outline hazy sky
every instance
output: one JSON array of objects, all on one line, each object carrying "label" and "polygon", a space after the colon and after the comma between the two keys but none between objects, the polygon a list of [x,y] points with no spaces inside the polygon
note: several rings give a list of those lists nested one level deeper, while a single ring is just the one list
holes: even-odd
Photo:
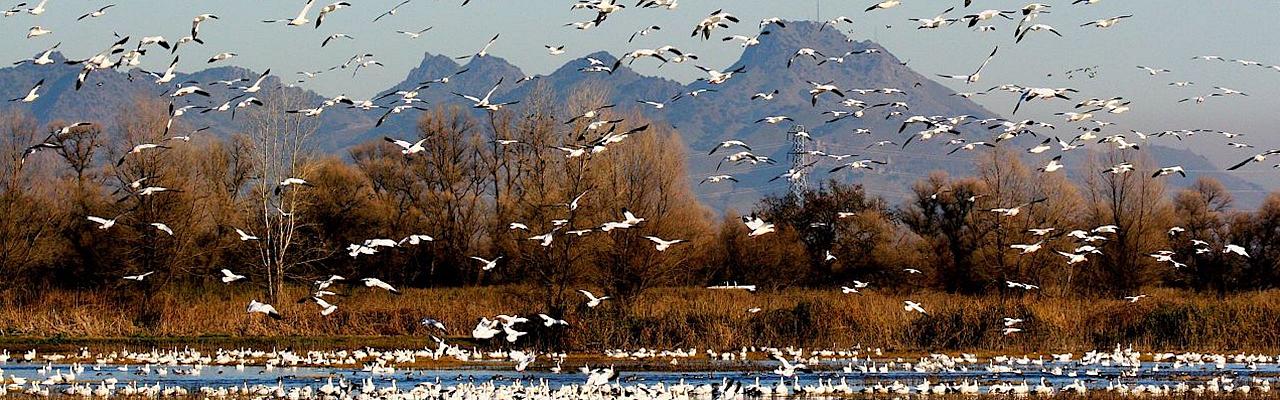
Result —
[{"label": "hazy sky", "polygon": [[[591,20],[593,12],[569,10],[570,0],[474,0],[466,7],[459,7],[461,0],[414,0],[377,24],[369,21],[400,1],[350,1],[354,5],[330,15],[320,29],[261,23],[262,19],[293,18],[305,2],[300,0],[226,0],[120,1],[101,18],[74,21],[79,16],[111,2],[96,0],[49,0],[43,16],[20,14],[0,20],[0,53],[15,61],[62,41],[61,50],[74,59],[90,56],[113,42],[112,32],[135,37],[161,35],[172,40],[188,34],[192,15],[211,12],[223,18],[202,25],[201,36],[207,44],[184,47],[179,70],[193,71],[210,67],[204,61],[216,52],[231,51],[240,55],[227,63],[288,77],[297,71],[326,69],[360,53],[371,53],[386,66],[363,71],[353,79],[349,73],[328,74],[304,85],[323,94],[366,97],[401,80],[427,52],[455,56],[473,53],[497,32],[503,35],[491,51],[533,74],[546,74],[573,58],[604,49],[618,55],[631,49],[670,44],[703,57],[698,63],[720,68],[735,61],[742,48],[717,39],[728,33],[753,34],[761,18],[817,19],[816,0],[680,0],[678,10],[637,9],[633,0],[623,2],[629,7],[609,18],[600,28],[583,31],[561,26],[567,22]],[[1214,128],[1249,134],[1237,140],[1268,148],[1280,147],[1280,139],[1270,129],[1280,124],[1280,71],[1231,63],[1192,61],[1193,56],[1210,54],[1280,65],[1280,33],[1271,22],[1280,12],[1277,2],[1252,0],[1179,1],[1167,0],[1106,0],[1094,5],[1071,5],[1069,0],[1040,0],[1055,6],[1037,22],[1054,25],[1065,37],[1035,31],[1020,44],[1013,44],[1014,21],[995,20],[996,32],[977,32],[958,24],[936,30],[916,30],[912,17],[930,17],[953,5],[952,17],[989,8],[1016,10],[1027,1],[977,0],[966,10],[960,0],[904,0],[904,5],[890,10],[863,12],[875,0],[827,1],[821,3],[821,19],[847,15],[856,21],[840,27],[856,39],[874,39],[923,74],[968,74],[996,44],[1001,52],[983,74],[982,83],[970,86],[954,81],[943,82],[960,91],[978,91],[1002,83],[1079,89],[1078,98],[1122,96],[1133,101],[1131,113],[1102,118],[1144,132],[1172,129]],[[737,15],[743,21],[706,42],[688,37],[698,20],[720,7]],[[1259,151],[1228,149],[1220,135],[1184,142],[1223,165]],[[701,74],[689,64],[654,68],[654,63],[637,62],[636,70],[688,82]],[[1179,99],[1213,93],[1216,85],[1247,91],[1251,96],[1216,97],[1201,105],[1176,103]],[[1017,97],[1001,94],[974,98],[993,111],[1008,115]],[[1029,108],[1025,116],[1061,124],[1061,118],[1049,114],[1071,107],[1063,102]],[[1098,78],[1065,80],[1060,72],[1085,66],[1099,66]],[[1124,14],[1134,16],[1109,29],[1078,26],[1084,22]],[[145,68],[163,68],[172,58],[156,51],[144,59]],[[664,29],[628,45],[629,34],[650,24]],[[337,41],[322,49],[318,46],[327,35],[340,32],[355,36],[355,41]],[[414,41],[393,31],[430,27],[434,29]],[[53,30],[51,35],[24,40],[27,31],[34,24]],[[1135,66],[1166,67],[1174,72],[1153,77]],[[551,57],[542,46],[566,44],[567,54]],[[1196,85],[1184,88],[1167,86],[1172,81],[1193,81]],[[1276,174],[1267,168],[1253,168],[1248,174]],[[318,0],[313,15],[327,0]]]}]

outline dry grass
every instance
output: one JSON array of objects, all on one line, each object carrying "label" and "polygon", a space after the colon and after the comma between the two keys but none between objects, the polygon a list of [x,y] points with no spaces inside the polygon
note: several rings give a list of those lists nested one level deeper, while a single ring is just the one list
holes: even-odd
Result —
[{"label": "dry grass", "polygon": [[[860,344],[905,352],[961,350],[974,351],[1077,351],[1131,344],[1150,350],[1265,351],[1280,349],[1280,298],[1275,291],[1241,294],[1222,299],[1172,290],[1153,290],[1150,297],[1135,304],[1113,299],[1009,298],[960,296],[937,293],[844,295],[832,290],[794,290],[772,293],[754,293],[686,288],[670,288],[650,291],[626,314],[608,303],[597,309],[579,308],[566,317],[573,326],[554,335],[531,325],[531,338],[547,344],[552,335],[567,349],[582,350],[622,347],[706,347],[771,346],[846,347]],[[467,336],[478,317],[505,314],[530,315],[541,311],[532,290],[518,285],[486,288],[408,289],[402,297],[360,288],[335,301],[341,308],[330,317],[320,317],[315,304],[288,301],[275,304],[285,316],[282,322],[244,313],[244,306],[257,294],[250,289],[219,287],[165,290],[144,299],[116,299],[104,292],[49,291],[22,302],[9,295],[0,297],[0,326],[7,335],[25,338],[91,339],[114,338],[154,339],[161,338],[260,340],[271,338],[327,338],[360,344],[370,341],[351,337],[389,336],[410,342],[434,333],[417,323],[424,316],[442,320],[455,336]],[[1023,332],[1006,337],[1000,334],[1003,317],[1023,318]],[[928,317],[902,310],[902,299],[920,301],[929,312]],[[758,314],[746,312],[754,306],[763,309]],[[305,289],[292,288],[300,298]]]}]

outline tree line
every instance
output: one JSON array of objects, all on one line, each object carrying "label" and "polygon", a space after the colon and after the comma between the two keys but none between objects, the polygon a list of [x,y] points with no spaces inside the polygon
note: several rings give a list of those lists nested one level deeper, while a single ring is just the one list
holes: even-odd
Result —
[{"label": "tree line", "polygon": [[[973,175],[955,178],[939,171],[914,183],[910,198],[899,204],[869,194],[856,184],[831,180],[801,194],[766,197],[747,213],[777,225],[777,232],[750,238],[736,210],[719,216],[698,202],[685,169],[685,147],[676,131],[637,113],[604,109],[596,119],[622,121],[609,125],[574,117],[606,105],[602,88],[584,88],[561,100],[540,85],[514,110],[503,109],[480,117],[463,108],[439,107],[422,113],[414,130],[392,138],[422,145],[412,154],[380,137],[355,146],[343,155],[326,155],[315,149],[316,119],[285,111],[304,108],[302,97],[288,90],[264,95],[264,106],[242,112],[235,135],[209,136],[173,117],[168,103],[139,97],[113,121],[41,126],[21,110],[0,114],[0,171],[0,265],[8,292],[35,297],[45,287],[92,289],[118,287],[124,275],[156,271],[142,286],[147,292],[171,286],[216,285],[223,267],[244,274],[271,299],[281,296],[289,283],[303,284],[335,274],[354,279],[372,276],[396,285],[430,287],[521,283],[539,288],[545,308],[557,316],[580,299],[577,288],[597,288],[625,305],[652,287],[737,282],[766,288],[851,286],[858,280],[870,290],[922,290],[1026,296],[1132,295],[1145,286],[1164,285],[1221,293],[1272,288],[1280,268],[1280,194],[1271,194],[1257,211],[1234,210],[1230,193],[1210,178],[1170,195],[1161,179],[1141,172],[1153,165],[1144,153],[1129,150],[1094,153],[1083,183],[1027,168],[1014,151],[999,147],[979,157]],[[378,248],[371,254],[349,254],[371,238],[400,239],[423,234],[432,240]],[[624,209],[645,220],[631,228],[601,231],[602,224],[622,220]],[[1119,175],[1103,172],[1122,160],[1136,164],[1137,171]],[[649,237],[686,240],[659,252]],[[117,221],[110,229],[85,220],[89,215]],[[1243,247],[1248,257],[1222,251],[1229,244]],[[147,186],[171,189],[146,196],[138,192]],[[488,271],[473,257],[499,261]],[[307,185],[280,185],[288,178],[302,178]],[[603,145],[600,138],[635,131]],[[1038,250],[1026,252],[1010,246],[1035,244]],[[551,234],[551,244],[529,238]],[[243,241],[237,230],[258,238]],[[139,144],[160,145],[139,151]]]}]

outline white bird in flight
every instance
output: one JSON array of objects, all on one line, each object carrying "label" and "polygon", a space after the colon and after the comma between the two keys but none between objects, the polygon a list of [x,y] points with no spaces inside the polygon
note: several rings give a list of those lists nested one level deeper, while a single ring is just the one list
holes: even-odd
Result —
[{"label": "white bird in flight", "polygon": [[598,297],[589,291],[581,289],[577,291],[587,297],[588,301],[586,304],[588,307],[593,308],[599,306],[601,302],[611,298],[608,296],[604,296]]}]

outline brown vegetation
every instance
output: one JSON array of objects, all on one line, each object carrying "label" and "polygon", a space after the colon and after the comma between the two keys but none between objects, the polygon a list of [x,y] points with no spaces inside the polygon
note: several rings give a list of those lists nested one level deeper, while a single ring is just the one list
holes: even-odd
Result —
[{"label": "brown vegetation", "polygon": [[[621,305],[605,303],[602,310],[575,309],[566,316],[571,326],[563,331],[565,350],[595,351],[604,348],[672,347],[729,348],[754,345],[822,347],[873,346],[896,352],[953,351],[1061,352],[1111,348],[1117,344],[1132,344],[1147,351],[1280,351],[1280,297],[1273,291],[1217,297],[1165,289],[1151,292],[1152,297],[1134,305],[1125,301],[1082,298],[1022,298],[976,297],[924,291],[910,295],[928,309],[927,317],[902,310],[901,295],[876,291],[845,295],[830,290],[794,289],[777,292],[716,291],[697,288],[663,288],[648,291],[634,300],[624,319],[612,315]],[[501,314],[533,314],[541,311],[539,288],[531,286],[498,286],[478,288],[407,289],[403,297],[359,289],[339,300],[340,310],[327,318],[316,318],[313,305],[289,301],[276,304],[285,317],[282,321],[246,317],[237,310],[258,294],[256,289],[219,286],[162,289],[146,300],[117,300],[105,291],[52,291],[32,301],[20,301],[8,295],[0,307],[0,326],[7,335],[72,338],[135,337],[192,337],[223,336],[252,338],[278,336],[320,337],[407,335],[401,345],[428,345],[434,331],[417,323],[423,317],[437,318],[449,328],[450,335],[468,341],[470,329],[479,317]],[[1002,317],[1024,318],[1025,332],[1007,336],[1001,335]],[[289,295],[304,297],[306,288],[286,286]]]},{"label": "brown vegetation", "polygon": [[[423,151],[408,155],[381,139],[359,144],[343,158],[313,153],[310,138],[319,127],[302,115],[283,112],[305,106],[285,94],[241,115],[243,133],[225,139],[202,136],[168,117],[165,103],[139,99],[119,118],[61,131],[63,121],[41,130],[28,116],[13,111],[0,117],[0,268],[9,312],[37,310],[32,318],[6,317],[8,328],[39,335],[226,334],[419,334],[422,314],[448,311],[449,325],[462,328],[484,315],[539,312],[577,319],[583,327],[533,335],[544,344],[575,345],[780,343],[780,338],[828,344],[872,343],[909,348],[1103,345],[1113,341],[1182,346],[1211,345],[1246,328],[1277,333],[1266,294],[1280,276],[1280,194],[1272,194],[1257,212],[1231,209],[1231,195],[1210,179],[1168,197],[1145,154],[1129,150],[1097,153],[1083,185],[1026,167],[1012,150],[999,147],[981,157],[973,177],[954,177],[938,172],[916,183],[910,200],[897,206],[852,184],[832,180],[800,195],[764,198],[751,213],[777,225],[777,233],[751,238],[732,209],[719,220],[692,195],[679,132],[627,110],[608,108],[600,88],[584,87],[561,103],[544,87],[533,91],[517,112],[505,109],[480,118],[460,108],[438,108],[422,114],[415,132],[398,132],[393,138],[422,143]],[[397,286],[464,289],[419,292],[451,298],[360,302],[370,294],[362,290],[337,301],[342,311],[328,318],[317,317],[313,304],[291,305],[304,294],[300,287],[329,274],[378,278]],[[1179,287],[1227,297],[1220,305],[1199,296],[1107,309],[1085,305],[1109,304],[1156,287]],[[272,301],[289,317],[283,327],[245,317],[240,311],[249,298]],[[371,255],[347,256],[347,247],[374,238],[398,239],[428,234],[434,241],[382,249]],[[999,337],[984,327],[1019,314],[1046,322],[1015,338]],[[758,284],[763,294],[720,294],[652,288],[726,283]],[[924,320],[897,311],[905,293],[936,309]],[[831,291],[854,281],[868,282],[877,296],[832,296]],[[613,296],[609,307],[584,310],[580,287]],[[621,220],[625,209],[645,220],[631,229],[600,230],[602,224]],[[1104,225],[1118,228],[1086,243],[1064,234]],[[222,267],[250,276],[230,287],[216,283]],[[660,253],[646,236],[687,240]],[[570,118],[598,109],[596,120],[623,120],[597,126]],[[1126,174],[1104,173],[1104,167],[1131,161],[1138,169]],[[1060,253],[1082,253],[1085,244],[1098,250],[1072,265]],[[85,221],[88,215],[119,219],[110,230]],[[484,272],[472,257],[501,258],[497,268]],[[1276,339],[1252,334],[1247,346],[1272,347]],[[134,184],[175,189],[142,197]],[[145,282],[124,282],[121,275],[155,271]],[[1227,244],[1241,245],[1251,257],[1223,253]],[[1174,250],[1173,264],[1150,256],[1160,250]],[[1044,247],[1028,255],[1010,247],[1035,243]],[[46,141],[54,147],[26,155],[27,146]],[[309,185],[281,187],[286,178],[304,178]],[[1234,326],[1217,319],[1225,315],[1251,322]],[[241,242],[236,228],[262,238]],[[141,143],[162,143],[162,148],[133,151]],[[1010,281],[1036,285],[1036,290],[1012,288]],[[551,245],[529,238],[550,232]],[[759,315],[744,314],[751,305],[765,308]],[[1051,227],[1056,231],[1041,236],[1030,229]]]}]

